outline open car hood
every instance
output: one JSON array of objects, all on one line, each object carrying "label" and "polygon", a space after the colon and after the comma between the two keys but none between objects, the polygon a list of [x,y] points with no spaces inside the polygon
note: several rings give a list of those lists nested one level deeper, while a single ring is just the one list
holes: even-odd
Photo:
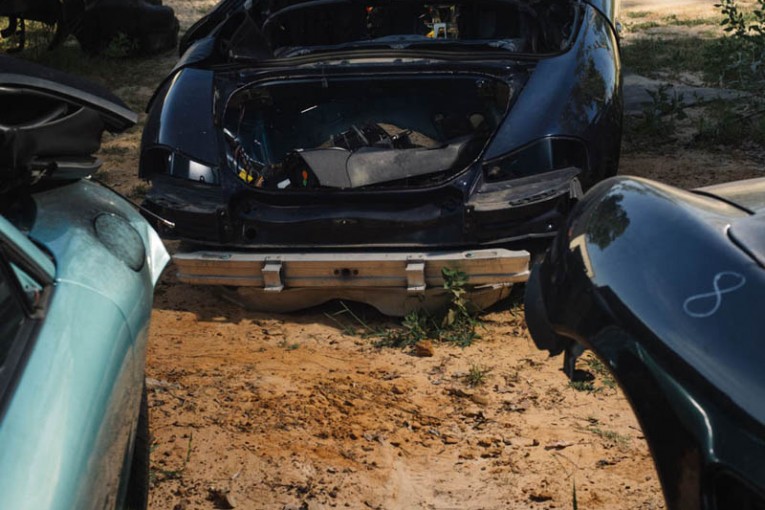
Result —
[{"label": "open car hood", "polygon": [[111,132],[121,132],[133,126],[137,121],[137,115],[132,111],[116,96],[104,88],[83,79],[62,72],[29,62],[5,56],[0,56],[0,89],[12,89],[41,93],[76,105],[94,110],[101,117],[105,128]]}]

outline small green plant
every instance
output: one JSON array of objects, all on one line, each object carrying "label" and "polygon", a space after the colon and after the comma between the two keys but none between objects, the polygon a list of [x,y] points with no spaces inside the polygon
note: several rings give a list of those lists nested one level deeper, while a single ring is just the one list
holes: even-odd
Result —
[{"label": "small green plant", "polygon": [[604,388],[613,389],[616,387],[616,382],[608,368],[597,358],[592,356],[586,359],[586,363],[592,372],[601,382]]},{"label": "small green plant", "polygon": [[385,331],[381,339],[376,343],[380,347],[406,347],[411,346],[420,341],[431,337],[434,326],[432,317],[423,312],[417,311],[412,311],[405,316],[403,320],[400,328],[396,328]]},{"label": "small green plant", "polygon": [[128,198],[129,198],[136,203],[144,199],[150,188],[149,184],[145,182],[141,182],[133,187],[128,194]]},{"label": "small green plant", "polygon": [[[431,339],[454,344],[464,347],[471,345],[476,339],[480,338],[477,329],[481,322],[478,316],[479,310],[467,299],[467,289],[468,279],[465,273],[457,269],[445,268],[441,271],[444,279],[444,289],[449,293],[449,306],[439,314],[432,314],[422,310],[413,311],[407,314],[399,327],[387,328],[373,327],[359,317],[342,302],[343,310],[326,316],[341,327],[344,333],[361,336],[365,338],[376,338],[376,347],[388,347],[401,348],[411,346],[422,340]],[[337,318],[341,315],[348,315],[352,320],[354,325],[346,325]]]},{"label": "small green plant", "polygon": [[698,119],[697,131],[694,137],[693,143],[706,147],[717,145],[727,145],[736,146],[749,142],[761,145],[765,144],[765,103],[761,100],[750,99],[744,106],[736,106],[734,102],[718,100],[708,105],[703,116]]},{"label": "small green plant", "polygon": [[583,392],[587,392],[589,393],[595,391],[595,387],[593,381],[583,380],[578,381],[570,381],[569,386],[573,389],[577,391]]},{"label": "small green plant", "polygon": [[288,343],[286,339],[281,339],[278,344],[277,343],[278,347],[282,348],[288,351],[292,351],[296,350],[300,348],[300,344],[298,343]]},{"label": "small green plant", "polygon": [[652,139],[672,137],[676,132],[677,122],[686,119],[687,115],[684,110],[684,94],[676,92],[671,84],[664,83],[655,90],[646,89],[652,101],[644,106],[642,120],[637,125],[637,129],[643,134]]},{"label": "small green plant", "polygon": [[749,12],[745,12],[740,9],[737,0],[722,0],[716,6],[720,11],[723,17],[721,24],[728,36],[720,41],[718,54],[712,56],[722,60],[726,64],[720,78],[720,83],[726,83],[743,88],[762,92],[762,83],[765,79],[765,0],[757,0],[755,8]]},{"label": "small green plant", "polygon": [[589,431],[597,436],[622,448],[628,446],[630,442],[629,436],[620,434],[614,431],[601,428],[595,425],[591,425],[587,427]]},{"label": "small green plant", "polygon": [[720,23],[726,32],[739,39],[760,39],[765,38],[765,0],[757,0],[757,8],[753,9],[750,14],[745,13],[740,10],[737,0],[721,0],[721,2],[715,5],[722,13],[723,19]]},{"label": "small green plant", "polygon": [[103,51],[103,56],[109,58],[124,58],[135,54],[138,49],[138,45],[137,41],[131,38],[126,34],[122,32],[118,32],[109,42],[105,49]]},{"label": "small green plant", "polygon": [[491,373],[492,369],[488,367],[473,364],[469,369],[468,373],[464,377],[465,382],[468,386],[473,387],[477,387],[485,384],[488,376]]},{"label": "small green plant", "polygon": [[629,26],[629,29],[634,32],[647,30],[661,26],[658,22],[654,21],[646,21],[644,22],[639,22]]},{"label": "small green plant", "polygon": [[716,23],[716,19],[698,18],[679,18],[677,15],[673,14],[672,15],[666,16],[662,18],[662,22],[668,25],[673,26],[684,26],[691,27],[705,25],[712,25]]},{"label": "small green plant", "polygon": [[463,271],[444,267],[441,272],[444,278],[444,287],[451,295],[451,305],[441,321],[438,339],[444,341],[464,347],[471,345],[475,339],[480,338],[476,330],[480,322],[477,317],[477,311],[466,297],[467,276]]}]

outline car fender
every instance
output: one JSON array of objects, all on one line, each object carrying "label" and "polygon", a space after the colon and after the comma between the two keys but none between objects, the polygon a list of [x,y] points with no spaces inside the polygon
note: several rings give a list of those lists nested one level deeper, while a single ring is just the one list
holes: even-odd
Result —
[{"label": "car fender", "polygon": [[599,11],[610,21],[613,26],[619,13],[620,2],[617,0],[585,0],[585,2]]},{"label": "car fender", "polygon": [[589,146],[590,174],[581,176],[587,188],[595,181],[615,171],[618,161],[603,155],[618,154],[621,140],[622,106],[622,88],[620,56],[616,37],[606,18],[590,6],[585,11],[582,27],[571,49],[565,53],[540,60],[516,100],[501,128],[488,148],[484,158],[490,160],[501,157],[511,150],[528,145],[542,138],[553,136],[583,137]]},{"label": "car fender", "polygon": [[0,492],[3,496],[3,506],[16,509],[98,509],[115,507],[125,451],[137,419],[142,381],[137,381],[136,363],[144,364],[136,355],[137,346],[145,344],[145,332],[135,340],[124,316],[117,305],[91,289],[73,282],[57,282],[45,321],[39,331],[14,391],[8,400],[0,428]]}]

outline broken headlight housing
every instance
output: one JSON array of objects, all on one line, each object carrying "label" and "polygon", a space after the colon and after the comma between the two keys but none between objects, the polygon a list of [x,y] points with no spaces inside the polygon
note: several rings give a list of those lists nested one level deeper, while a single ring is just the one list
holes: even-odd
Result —
[{"label": "broken headlight housing", "polygon": [[176,178],[180,178],[203,184],[214,185],[220,185],[220,180],[219,169],[200,162],[195,161],[181,154],[162,147],[157,147],[146,151],[142,158],[141,164],[142,170],[141,175],[148,176],[152,174],[166,174]]},{"label": "broken headlight housing", "polygon": [[588,167],[588,160],[587,149],[584,143],[576,139],[551,137],[536,141],[518,150],[507,155],[484,163],[483,170],[486,182],[496,182],[531,176],[572,167],[585,171]]}]

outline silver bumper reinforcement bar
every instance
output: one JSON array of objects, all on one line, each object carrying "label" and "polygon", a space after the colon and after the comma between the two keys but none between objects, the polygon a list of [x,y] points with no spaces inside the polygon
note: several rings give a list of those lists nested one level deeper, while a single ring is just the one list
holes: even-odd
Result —
[{"label": "silver bumper reinforcement bar", "polygon": [[467,251],[439,252],[377,252],[311,253],[258,253],[211,251],[177,253],[174,257],[180,281],[191,284],[220,286],[222,297],[252,310],[266,312],[288,312],[315,306],[334,299],[364,302],[389,315],[402,316],[414,310],[434,310],[448,304],[450,297],[444,286],[443,268],[449,268],[461,270],[467,277],[467,297],[476,307],[485,308],[508,296],[512,285],[529,279],[529,252],[500,249],[482,249]]},{"label": "silver bumper reinforcement bar", "polygon": [[173,259],[178,268],[179,281],[193,284],[260,287],[269,292],[279,292],[291,288],[402,288],[411,293],[421,293],[427,288],[442,287],[444,283],[442,268],[455,268],[465,273],[469,286],[525,282],[529,275],[529,253],[525,251],[512,251],[504,249],[485,249],[479,250],[451,252],[317,253],[259,253],[203,251],[176,254]]}]

